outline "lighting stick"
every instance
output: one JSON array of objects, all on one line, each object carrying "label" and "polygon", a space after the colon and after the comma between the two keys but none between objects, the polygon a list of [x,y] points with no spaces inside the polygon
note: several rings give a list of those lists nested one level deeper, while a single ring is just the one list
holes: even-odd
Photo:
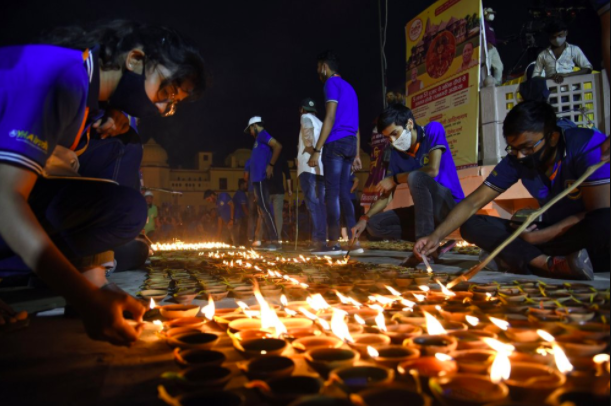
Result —
[{"label": "lighting stick", "polygon": [[461,282],[466,282],[476,275],[486,266],[508,245],[518,237],[536,220],[559,201],[568,195],[584,182],[587,178],[604,165],[609,163],[606,161],[602,161],[589,167],[578,180],[569,187],[552,199],[541,208],[533,212],[519,228],[508,238],[500,245],[483,261],[471,268],[466,272],[455,279],[449,282],[447,287],[450,289],[454,287]]},{"label": "lighting stick", "polygon": [[298,178],[297,180],[297,190],[295,198],[295,208],[296,206],[295,213],[295,222],[296,228],[295,226],[296,231],[295,240],[295,251],[297,251],[298,247],[298,242],[299,222],[299,217],[298,219],[299,213],[299,201],[298,196],[299,198],[300,183]]}]

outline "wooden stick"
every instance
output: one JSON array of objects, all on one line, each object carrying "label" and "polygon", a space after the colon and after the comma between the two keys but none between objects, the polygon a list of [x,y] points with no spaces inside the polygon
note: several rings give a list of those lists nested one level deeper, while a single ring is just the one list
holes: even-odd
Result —
[{"label": "wooden stick", "polygon": [[600,163],[590,166],[577,181],[564,191],[553,198],[541,208],[532,213],[522,225],[508,238],[500,245],[483,261],[473,267],[463,274],[448,283],[448,290],[454,287],[459,283],[468,281],[476,275],[486,266],[506,247],[517,238],[537,219],[559,201],[571,193],[587,179],[591,175],[608,162],[602,161]]},{"label": "wooden stick", "polygon": [[298,196],[299,198],[300,184],[299,180],[298,178],[296,182],[297,184],[297,191],[295,195],[295,247],[295,251],[297,251],[298,247],[298,243],[299,223],[299,217],[298,219],[299,211],[299,201]]}]

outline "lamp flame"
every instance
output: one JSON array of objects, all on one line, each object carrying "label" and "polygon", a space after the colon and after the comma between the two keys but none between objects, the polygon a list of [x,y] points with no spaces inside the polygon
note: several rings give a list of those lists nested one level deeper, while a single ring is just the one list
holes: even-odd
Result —
[{"label": "lamp flame", "polygon": [[561,373],[565,374],[570,372],[575,368],[570,362],[561,347],[556,343],[555,339],[552,335],[545,331],[541,329],[537,330],[538,335],[546,341],[551,343],[554,357],[557,368]]},{"label": "lamp flame", "polygon": [[321,294],[315,294],[315,295],[308,297],[306,300],[310,307],[316,311],[320,311],[325,310],[330,308],[330,306],[325,300],[322,296]]},{"label": "lamp flame", "polygon": [[280,301],[283,307],[287,307],[288,305],[288,301],[285,295],[283,293],[280,298]]},{"label": "lamp flame", "polygon": [[383,332],[387,332],[387,326],[386,328],[385,318],[383,313],[379,313],[375,318],[375,321],[377,326],[379,330]]},{"label": "lamp flame", "polygon": [[597,364],[602,364],[608,362],[610,362],[610,356],[607,354],[597,354],[593,359],[593,361]]},{"label": "lamp flame", "polygon": [[426,296],[413,293],[413,295],[419,303],[420,302],[424,302],[426,300]]},{"label": "lamp flame", "polygon": [[345,317],[347,316],[347,313],[341,310],[333,309],[333,314],[331,322],[331,329],[333,333],[339,338],[345,342],[354,343],[354,340],[350,334],[349,329],[345,321]]},{"label": "lamp flame", "polygon": [[439,281],[439,279],[436,279],[436,282],[440,285],[442,293],[447,297],[452,297],[456,296],[456,293],[450,290]]},{"label": "lamp flame", "polygon": [[374,348],[370,346],[367,346],[367,351],[369,355],[371,358],[375,358],[379,357],[379,352]]},{"label": "lamp flame", "polygon": [[428,293],[430,290],[429,286],[424,285],[421,285],[417,287],[422,291],[426,293]]},{"label": "lamp flame", "polygon": [[430,335],[445,335],[448,333],[447,332],[436,318],[427,312],[423,311],[426,321],[426,325],[427,333]]},{"label": "lamp flame", "polygon": [[356,315],[355,313],[354,318],[358,324],[362,325],[366,325],[366,323],[364,319],[360,316],[357,313]]},{"label": "lamp flame", "polygon": [[161,321],[159,320],[155,320],[154,319],[153,324],[158,327],[158,331],[162,331],[163,329],[163,325]]},{"label": "lamp flame", "polygon": [[515,347],[511,345],[505,344],[495,339],[489,338],[483,338],[483,341],[494,350],[497,351],[491,370],[490,378],[493,383],[498,383],[508,379],[511,375],[511,365],[508,357],[515,351]]},{"label": "lamp flame", "polygon": [[393,295],[399,297],[401,297],[401,293],[396,290],[393,288],[389,286],[385,285],[385,288]]},{"label": "lamp flame", "polygon": [[214,319],[215,311],[215,304],[211,296],[209,294],[208,305],[202,308],[201,309],[202,314],[204,314],[205,318],[211,321],[212,320]]},{"label": "lamp flame", "polygon": [[150,299],[149,309],[152,310],[156,308],[157,306],[153,298]]},{"label": "lamp flame", "polygon": [[503,331],[507,331],[510,325],[507,321],[492,317],[489,317],[489,320]]},{"label": "lamp flame", "polygon": [[452,357],[446,354],[440,353],[436,353],[435,356],[439,361],[445,362],[452,361],[453,359]]},{"label": "lamp flame", "polygon": [[471,326],[475,327],[479,324],[479,320],[478,318],[473,316],[468,315],[466,316],[466,320]]}]

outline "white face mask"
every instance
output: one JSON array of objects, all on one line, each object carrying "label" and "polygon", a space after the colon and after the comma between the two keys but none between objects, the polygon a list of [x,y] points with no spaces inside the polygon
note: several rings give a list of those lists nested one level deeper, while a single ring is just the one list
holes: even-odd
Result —
[{"label": "white face mask", "polygon": [[391,145],[396,149],[400,151],[406,152],[411,148],[412,140],[412,133],[405,128],[402,133],[399,137],[395,137],[391,136]]},{"label": "white face mask", "polygon": [[563,45],[566,41],[566,37],[555,37],[557,38],[553,39],[550,41],[554,46],[559,47]]}]

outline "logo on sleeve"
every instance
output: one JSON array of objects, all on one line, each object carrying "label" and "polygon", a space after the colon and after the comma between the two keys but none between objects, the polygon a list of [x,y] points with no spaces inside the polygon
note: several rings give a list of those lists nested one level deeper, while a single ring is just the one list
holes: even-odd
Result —
[{"label": "logo on sleeve", "polygon": [[[581,188],[578,187],[567,196],[569,199],[573,200],[577,200],[581,199],[582,195]],[[575,182],[575,180],[566,180],[565,183],[565,189],[567,189],[571,187]]]},{"label": "logo on sleeve", "polygon": [[428,165],[430,161],[429,154],[426,154],[422,157],[421,162],[422,166],[426,166]]},{"label": "logo on sleeve", "polygon": [[28,131],[15,130],[9,131],[9,136],[20,142],[26,143],[27,144],[47,154],[48,148],[48,142],[41,139],[36,135],[28,132]]}]

